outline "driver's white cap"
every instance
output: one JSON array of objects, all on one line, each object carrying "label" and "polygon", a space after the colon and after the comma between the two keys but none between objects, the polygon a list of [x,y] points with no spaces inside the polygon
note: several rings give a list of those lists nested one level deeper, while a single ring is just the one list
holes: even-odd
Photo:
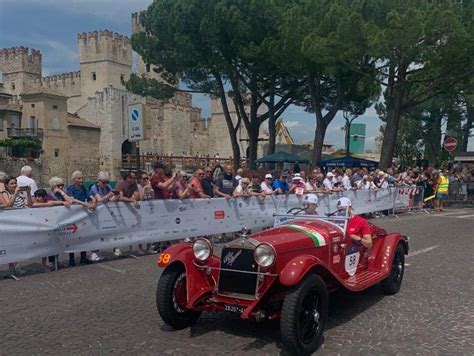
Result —
[{"label": "driver's white cap", "polygon": [[314,194],[308,194],[307,196],[306,194],[304,201],[307,203],[316,204],[317,206],[318,202],[318,197]]},{"label": "driver's white cap", "polygon": [[337,207],[351,207],[352,205],[351,200],[349,198],[343,197],[337,201]]}]

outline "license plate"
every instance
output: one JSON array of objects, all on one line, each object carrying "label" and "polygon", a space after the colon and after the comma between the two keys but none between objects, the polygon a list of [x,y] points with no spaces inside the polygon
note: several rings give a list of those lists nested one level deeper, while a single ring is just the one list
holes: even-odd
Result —
[{"label": "license plate", "polygon": [[245,308],[241,306],[235,305],[231,305],[225,304],[224,307],[224,311],[236,313],[243,313]]}]

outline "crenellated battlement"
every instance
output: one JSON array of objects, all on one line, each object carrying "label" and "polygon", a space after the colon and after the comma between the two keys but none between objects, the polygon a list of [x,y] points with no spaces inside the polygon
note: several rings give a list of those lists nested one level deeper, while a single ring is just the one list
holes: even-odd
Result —
[{"label": "crenellated battlement", "polygon": [[28,47],[19,46],[21,47],[4,48],[0,50],[0,67],[3,73],[5,74],[21,72],[25,72],[37,75],[41,75],[42,56],[40,51],[36,49],[31,49],[31,52]]},{"label": "crenellated battlement", "polygon": [[132,55],[131,42],[129,37],[120,34],[106,29],[106,30],[87,32],[89,33],[84,32],[77,35],[77,39],[79,48],[79,55],[80,63],[84,63],[104,61],[111,61],[128,66],[131,66],[132,60]]},{"label": "crenellated battlement", "polygon": [[140,23],[140,16],[141,12],[135,12],[131,14],[131,20],[132,30],[132,34],[138,33],[143,31],[143,27]]},{"label": "crenellated battlement", "polygon": [[56,75],[48,76],[42,78],[42,87],[54,90],[63,94],[68,97],[79,96],[81,92],[81,74],[80,71],[64,73]]},{"label": "crenellated battlement", "polygon": [[80,71],[77,71],[73,72],[63,73],[61,74],[43,77],[43,82],[53,82],[62,81],[73,80],[76,78],[80,78],[81,74]]}]

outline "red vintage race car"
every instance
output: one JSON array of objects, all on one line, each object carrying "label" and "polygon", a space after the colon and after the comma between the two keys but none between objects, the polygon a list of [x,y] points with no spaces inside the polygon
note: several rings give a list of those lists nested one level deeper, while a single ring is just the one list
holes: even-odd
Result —
[{"label": "red vintage race car", "polygon": [[165,268],[158,283],[156,301],[159,313],[165,323],[177,329],[185,328],[196,322],[202,311],[219,312],[224,311],[238,313],[242,319],[280,319],[282,342],[288,350],[297,354],[308,354],[316,350],[320,345],[327,318],[328,294],[335,289],[343,287],[351,291],[361,291],[381,282],[382,289],[387,295],[399,292],[404,272],[404,260],[408,250],[408,238],[398,233],[390,233],[372,224],[373,245],[370,251],[346,235],[347,218],[324,218],[309,216],[296,217],[291,215],[279,220],[281,225],[258,233],[241,237],[224,245],[213,245],[208,239],[200,238],[193,243],[177,243],[158,256],[157,265]]}]

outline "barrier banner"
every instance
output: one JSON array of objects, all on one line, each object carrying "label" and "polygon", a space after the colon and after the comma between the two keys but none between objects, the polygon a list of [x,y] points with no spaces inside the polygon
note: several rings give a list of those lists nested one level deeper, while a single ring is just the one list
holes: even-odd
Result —
[{"label": "barrier banner", "polygon": [[[159,200],[141,201],[139,210],[128,203],[115,202],[98,205],[95,211],[89,211],[81,206],[73,206],[68,209],[62,206],[47,208],[19,209],[0,209],[0,264],[20,261],[32,258],[49,256],[64,252],[74,252],[107,249],[141,243],[167,241],[192,237],[218,234],[238,231],[245,227],[254,230],[273,226],[275,213],[285,214],[290,208],[302,206],[304,196],[291,195],[287,196],[268,196],[262,201],[255,197],[250,198],[178,200]],[[366,190],[350,191],[319,196],[319,204],[318,213],[323,214],[336,210],[336,202],[340,197],[345,196],[351,199],[356,213],[361,214],[392,209],[396,198],[399,205],[408,204],[408,199],[399,194],[397,187],[374,192]]]}]

